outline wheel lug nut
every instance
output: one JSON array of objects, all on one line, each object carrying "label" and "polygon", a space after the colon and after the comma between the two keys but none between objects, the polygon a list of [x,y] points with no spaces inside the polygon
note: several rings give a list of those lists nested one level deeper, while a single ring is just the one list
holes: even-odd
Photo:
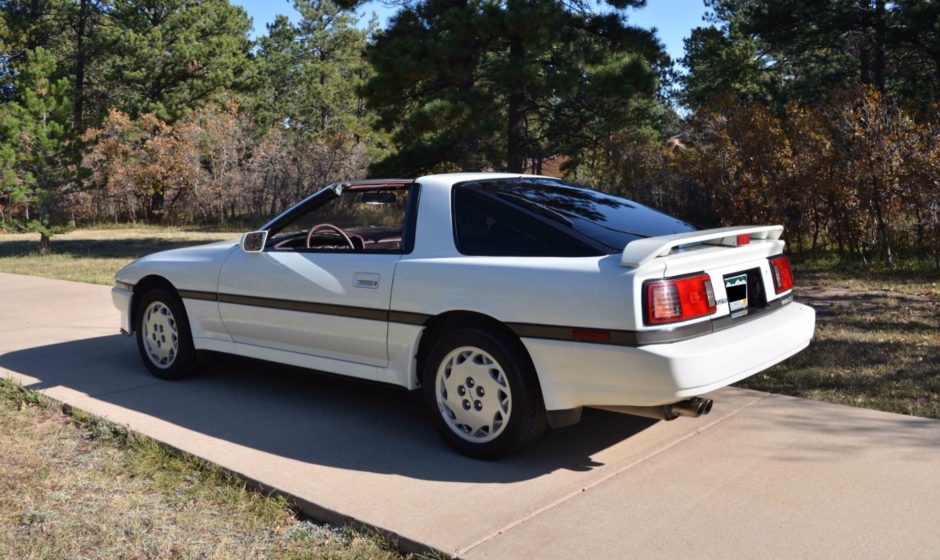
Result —
[{"label": "wheel lug nut", "polygon": [[474,406],[475,410],[479,411],[482,410],[483,406],[481,401],[477,400],[474,402]]},{"label": "wheel lug nut", "polygon": [[482,398],[484,396],[485,392],[484,388],[482,386],[478,386],[476,392],[477,396]]},{"label": "wheel lug nut", "polygon": [[460,396],[464,396],[466,393],[467,392],[465,387],[463,386],[459,386],[457,390],[457,391]]},{"label": "wheel lug nut", "polygon": [[465,410],[469,410],[471,406],[470,400],[464,399],[462,403],[462,405]]},{"label": "wheel lug nut", "polygon": [[466,381],[466,384],[468,388],[472,388],[474,386],[474,382],[473,378],[469,377],[468,377]]}]

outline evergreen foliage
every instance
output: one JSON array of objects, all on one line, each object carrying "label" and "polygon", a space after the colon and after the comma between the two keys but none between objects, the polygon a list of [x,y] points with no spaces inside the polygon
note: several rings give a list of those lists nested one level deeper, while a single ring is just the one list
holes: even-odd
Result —
[{"label": "evergreen foliage", "polygon": [[175,121],[192,108],[203,106],[223,90],[240,91],[249,69],[251,43],[246,37],[252,25],[244,9],[232,5],[226,0],[201,0],[197,2],[185,0],[115,0],[109,12],[109,24],[103,29],[101,38],[109,56],[104,70],[112,89],[110,106],[134,116],[150,113],[169,121]]},{"label": "evergreen foliage", "polygon": [[777,113],[789,103],[813,103],[835,90],[867,85],[895,100],[915,104],[923,111],[940,97],[940,3],[921,0],[886,1],[878,0],[706,0],[713,26],[696,28],[686,43],[685,65],[689,68],[680,97],[685,104],[695,110],[725,92],[736,92],[749,98],[772,102]]},{"label": "evergreen foliage", "polygon": [[62,190],[74,176],[74,154],[70,133],[72,115],[66,78],[55,78],[56,62],[52,53],[41,46],[26,52],[24,62],[19,66],[14,91],[17,100],[0,104],[0,198],[8,202],[3,206],[32,205],[37,209],[31,214],[1,216],[4,221],[10,221],[20,229],[39,232],[41,236],[41,251],[48,251],[48,239],[55,221],[56,204]]},{"label": "evergreen foliage", "polygon": [[410,175],[436,170],[491,169],[520,172],[527,168],[538,169],[545,158],[563,153],[572,163],[614,131],[645,124],[664,112],[658,96],[658,73],[669,66],[668,59],[652,32],[628,25],[622,12],[615,9],[596,14],[583,5],[553,0],[423,0],[404,7],[369,49],[368,56],[377,73],[364,89],[370,106],[378,113],[382,127],[393,133],[396,151],[374,167],[375,174]]},{"label": "evergreen foliage", "polygon": [[292,0],[298,17],[279,16],[253,41],[246,11],[227,0],[0,0],[0,228],[37,231],[46,251],[50,234],[73,223],[107,220],[214,223],[263,219],[327,183],[356,176],[411,176],[444,171],[545,171],[560,163],[566,177],[629,196],[704,225],[750,222],[784,222],[792,247],[811,248],[830,245],[866,260],[929,253],[940,260],[940,2],[917,0],[708,0],[708,23],[691,31],[679,72],[652,31],[630,25],[629,14],[646,0],[401,0],[386,30],[357,19],[363,0]]}]

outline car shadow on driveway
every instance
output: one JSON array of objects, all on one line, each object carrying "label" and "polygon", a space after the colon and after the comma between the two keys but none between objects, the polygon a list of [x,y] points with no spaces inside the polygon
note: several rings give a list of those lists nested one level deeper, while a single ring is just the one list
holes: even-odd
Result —
[{"label": "car shadow on driveway", "polygon": [[654,424],[653,420],[587,409],[580,424],[550,432],[532,447],[499,462],[477,461],[458,455],[439,439],[417,393],[383,384],[353,380],[260,361],[226,356],[214,356],[201,374],[189,380],[172,382],[153,379],[142,365],[133,340],[116,334],[19,350],[0,355],[0,367],[40,380],[27,388],[38,390],[60,386],[219,439],[290,459],[332,467],[398,475],[425,480],[469,482],[512,482],[532,479],[560,469],[586,471],[602,465],[592,460],[594,454],[631,437]]}]

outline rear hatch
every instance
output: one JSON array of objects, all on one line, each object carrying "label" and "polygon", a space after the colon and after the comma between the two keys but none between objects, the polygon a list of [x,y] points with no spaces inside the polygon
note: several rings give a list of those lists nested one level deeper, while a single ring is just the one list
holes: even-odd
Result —
[{"label": "rear hatch", "polygon": [[743,226],[699,231],[643,239],[632,242],[625,247],[621,260],[622,265],[636,270],[638,277],[644,277],[639,296],[642,303],[636,323],[640,330],[672,329],[712,321],[716,328],[724,328],[750,319],[792,300],[792,278],[782,255],[784,242],[779,239],[783,226]]}]

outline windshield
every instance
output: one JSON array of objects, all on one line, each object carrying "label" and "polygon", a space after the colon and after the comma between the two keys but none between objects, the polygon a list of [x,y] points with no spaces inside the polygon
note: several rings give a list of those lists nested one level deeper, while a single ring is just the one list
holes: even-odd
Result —
[{"label": "windshield", "polygon": [[523,179],[484,181],[468,184],[464,187],[491,194],[511,204],[522,207],[562,226],[572,228],[579,233],[615,251],[620,251],[631,241],[642,238],[694,231],[695,227],[687,223],[640,204],[585,187],[553,179]]}]

